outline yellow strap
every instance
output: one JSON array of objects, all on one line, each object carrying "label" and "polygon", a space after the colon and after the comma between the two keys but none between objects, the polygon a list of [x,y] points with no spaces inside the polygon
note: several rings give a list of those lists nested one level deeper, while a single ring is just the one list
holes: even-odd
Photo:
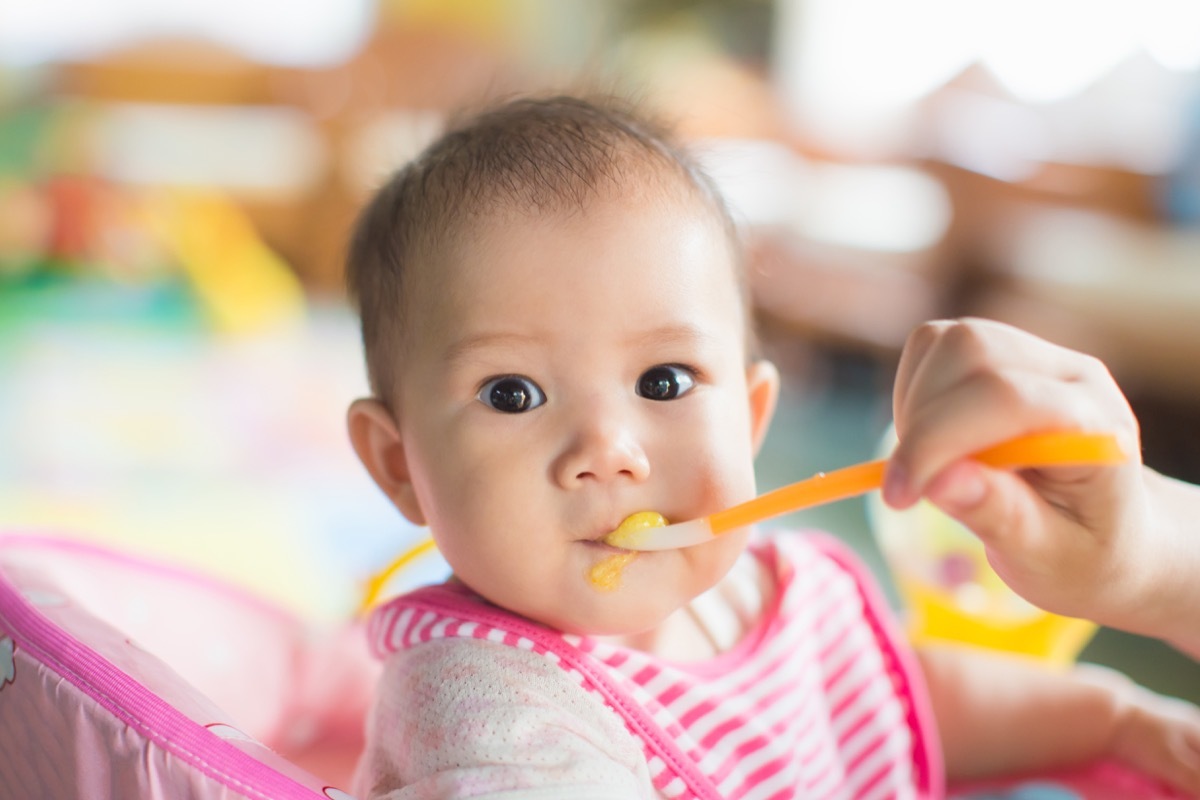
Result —
[{"label": "yellow strap", "polygon": [[427,538],[405,551],[390,564],[367,581],[364,596],[358,610],[360,616],[365,615],[377,602],[380,594],[387,583],[395,574],[415,560],[432,551],[436,550],[436,544],[432,538]]}]

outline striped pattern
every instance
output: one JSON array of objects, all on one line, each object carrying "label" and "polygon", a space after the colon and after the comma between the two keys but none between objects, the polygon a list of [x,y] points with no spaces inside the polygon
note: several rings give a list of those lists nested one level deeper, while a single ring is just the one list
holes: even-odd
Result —
[{"label": "striped pattern", "polygon": [[[600,692],[643,741],[651,778],[662,797],[674,798],[706,796],[698,782],[708,786],[708,796],[769,800],[777,798],[903,798],[928,796],[929,768],[910,696],[909,682],[876,615],[881,611],[864,598],[855,569],[804,539],[787,535],[764,545],[764,557],[777,576],[778,601],[751,635],[715,662],[679,665],[633,650],[582,637],[566,636],[488,611],[473,615],[465,603],[440,608],[420,600],[452,593],[440,588],[420,591],[385,606],[371,619],[371,641],[377,656],[449,636],[484,639],[543,654],[586,690]],[[613,704],[613,690],[633,703]]]}]

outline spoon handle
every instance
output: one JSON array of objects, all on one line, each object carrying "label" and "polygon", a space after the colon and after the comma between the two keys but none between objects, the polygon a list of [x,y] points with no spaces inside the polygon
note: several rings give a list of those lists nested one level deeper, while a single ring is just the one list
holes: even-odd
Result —
[{"label": "spoon handle", "polygon": [[[731,508],[709,515],[708,522],[714,536],[786,513],[858,495],[879,488],[882,484],[886,461],[881,459],[851,466],[814,476],[769,492]],[[1081,465],[1111,465],[1128,459],[1114,435],[1106,433],[1070,432],[1034,433],[1014,438],[974,453],[971,458],[995,469],[1013,469]]]},{"label": "spoon handle", "polygon": [[709,525],[714,535],[749,525],[786,513],[851,497],[879,488],[882,484],[886,460],[876,460],[822,473],[763,494],[749,501],[708,516]]}]

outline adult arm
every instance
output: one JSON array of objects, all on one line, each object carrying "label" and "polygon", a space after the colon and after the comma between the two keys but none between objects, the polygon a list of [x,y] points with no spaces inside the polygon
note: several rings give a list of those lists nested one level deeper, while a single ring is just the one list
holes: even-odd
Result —
[{"label": "adult arm", "polygon": [[1167,477],[1146,468],[1145,478],[1152,517],[1147,524],[1154,529],[1151,535],[1157,544],[1150,555],[1158,562],[1149,584],[1154,588],[1138,610],[1113,617],[1107,624],[1168,641],[1180,650],[1200,660],[1200,486]]},{"label": "adult arm", "polygon": [[1192,796],[1200,795],[1200,710],[1190,704],[1151,693],[1108,668],[1086,665],[1057,670],[1023,657],[947,645],[922,648],[917,653],[928,684],[931,702],[942,738],[948,779],[956,781],[1033,773],[1082,765],[1101,759],[1117,760],[1148,776],[1159,779]]}]

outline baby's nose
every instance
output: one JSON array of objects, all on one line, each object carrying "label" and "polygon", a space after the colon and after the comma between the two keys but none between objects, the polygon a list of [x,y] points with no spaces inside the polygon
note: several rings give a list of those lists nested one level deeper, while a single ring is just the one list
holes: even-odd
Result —
[{"label": "baby's nose", "polygon": [[613,422],[593,421],[580,429],[555,464],[556,479],[563,488],[574,488],[590,481],[603,482],[622,479],[637,482],[644,481],[650,475],[650,464],[647,454],[636,433],[630,426]]}]

